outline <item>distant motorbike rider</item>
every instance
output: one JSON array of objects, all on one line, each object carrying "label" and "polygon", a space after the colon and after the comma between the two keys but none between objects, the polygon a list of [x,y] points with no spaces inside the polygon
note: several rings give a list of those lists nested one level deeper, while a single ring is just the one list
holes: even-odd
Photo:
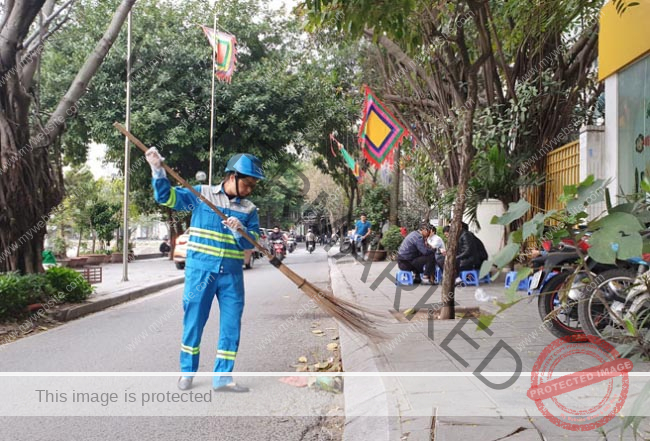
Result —
[{"label": "distant motorbike rider", "polygon": [[283,252],[286,256],[287,249],[286,251],[286,241],[287,239],[280,229],[278,225],[274,226],[270,234],[269,235],[269,239],[272,243],[280,239],[283,243]]},{"label": "distant motorbike rider", "polygon": [[315,249],[316,236],[315,235],[312,231],[312,229],[309,229],[307,234],[306,237],[306,246],[308,250],[310,243],[312,243]]}]

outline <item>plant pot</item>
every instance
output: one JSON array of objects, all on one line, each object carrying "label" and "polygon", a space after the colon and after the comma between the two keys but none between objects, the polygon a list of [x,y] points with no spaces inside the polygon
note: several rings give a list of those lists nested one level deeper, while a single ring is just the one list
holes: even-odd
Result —
[{"label": "plant pot", "polygon": [[123,254],[121,253],[113,253],[111,256],[111,262],[114,263],[122,263],[123,261]]},{"label": "plant pot", "polygon": [[76,258],[78,267],[80,268],[87,264],[88,259],[87,257],[83,257],[79,256],[81,257]]},{"label": "plant pot", "polygon": [[70,259],[65,258],[67,259],[57,259],[57,264],[61,267],[70,267]]},{"label": "plant pot", "polygon": [[83,256],[87,258],[87,260],[86,264],[89,265],[99,265],[105,262],[105,255],[101,254],[89,254],[91,255]]},{"label": "plant pot", "polygon": [[368,253],[368,260],[371,261],[382,261],[386,259],[387,252],[384,250],[369,250]]}]

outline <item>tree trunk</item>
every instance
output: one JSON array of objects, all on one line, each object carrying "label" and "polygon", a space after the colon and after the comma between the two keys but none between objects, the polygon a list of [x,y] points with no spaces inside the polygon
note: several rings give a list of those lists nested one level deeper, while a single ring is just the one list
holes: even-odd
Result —
[{"label": "tree trunk", "polygon": [[462,228],[462,220],[466,202],[466,195],[471,174],[471,165],[476,153],[473,143],[473,120],[476,107],[477,85],[475,72],[469,71],[468,76],[468,99],[463,120],[462,143],[461,151],[459,152],[460,162],[459,181],[457,187],[457,197],[453,209],[453,216],[447,246],[447,252],[443,272],[442,299],[443,306],[440,313],[440,319],[455,319],[455,293],[456,259],[458,241]]},{"label": "tree trunk", "polygon": [[389,223],[392,225],[398,225],[398,211],[400,195],[400,180],[401,176],[400,169],[400,156],[401,148],[396,148],[394,156],[394,170],[393,185],[391,193],[390,207],[389,218]]},{"label": "tree trunk", "polygon": [[4,252],[0,257],[0,272],[15,271],[30,273],[42,271],[42,260],[43,242],[50,211],[62,202],[64,193],[63,180],[58,148],[50,158],[50,147],[57,146],[59,136],[63,131],[65,120],[76,113],[75,104],[84,93],[90,80],[101,64],[117,35],[122,24],[135,0],[124,0],[114,15],[112,22],[103,37],[78,74],[69,90],[45,126],[35,117],[30,122],[31,90],[25,90],[25,85],[31,82],[34,69],[24,68],[29,63],[22,63],[23,43],[32,24],[46,0],[26,1],[6,2],[3,14],[6,20],[0,29],[0,141],[0,248]]},{"label": "tree trunk", "polygon": [[76,257],[79,257],[81,244],[82,242],[83,233],[83,229],[81,229],[79,233],[78,245],[77,248],[76,253]]}]

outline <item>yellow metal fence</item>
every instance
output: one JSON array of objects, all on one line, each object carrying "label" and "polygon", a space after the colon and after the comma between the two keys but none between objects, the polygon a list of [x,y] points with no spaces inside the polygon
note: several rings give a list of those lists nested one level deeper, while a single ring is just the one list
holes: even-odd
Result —
[{"label": "yellow metal fence", "polygon": [[545,210],[561,209],[565,206],[558,201],[558,197],[563,194],[563,187],[569,185],[577,185],[579,181],[579,141],[573,141],[553,151],[548,154],[546,163]]}]

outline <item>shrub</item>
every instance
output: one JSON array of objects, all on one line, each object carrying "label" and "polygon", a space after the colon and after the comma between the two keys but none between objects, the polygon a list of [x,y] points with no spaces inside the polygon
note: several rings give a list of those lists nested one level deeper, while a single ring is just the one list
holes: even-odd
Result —
[{"label": "shrub", "polygon": [[19,317],[26,313],[26,306],[30,304],[44,302],[55,293],[54,289],[48,282],[47,278],[42,274],[30,274],[22,276],[14,272],[0,275],[0,319],[11,317]]},{"label": "shrub", "polygon": [[388,253],[397,251],[403,240],[399,227],[395,226],[391,226],[384,234],[381,243]]},{"label": "shrub", "polygon": [[79,273],[72,269],[61,267],[54,267],[47,270],[46,275],[47,279],[57,293],[62,293],[63,297],[59,297],[59,301],[76,302],[80,302],[85,300],[93,293],[94,289]]}]

